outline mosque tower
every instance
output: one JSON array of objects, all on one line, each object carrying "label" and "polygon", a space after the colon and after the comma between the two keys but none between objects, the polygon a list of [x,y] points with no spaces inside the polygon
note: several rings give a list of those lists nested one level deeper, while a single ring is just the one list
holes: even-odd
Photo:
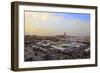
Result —
[{"label": "mosque tower", "polygon": [[64,36],[63,34],[64,38],[68,37],[66,35],[66,32],[64,32]]}]

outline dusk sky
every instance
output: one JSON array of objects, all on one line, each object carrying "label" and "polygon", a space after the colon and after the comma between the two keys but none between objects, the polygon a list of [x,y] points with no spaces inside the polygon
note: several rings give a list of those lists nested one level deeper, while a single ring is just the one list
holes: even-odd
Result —
[{"label": "dusk sky", "polygon": [[72,13],[58,13],[54,12],[56,13],[52,12],[30,12],[26,11],[25,14],[25,35],[40,35],[44,36],[42,35],[47,36],[47,35],[49,36],[58,35],[62,35],[65,31],[67,35],[76,36],[89,36],[90,34],[90,14],[86,14]]}]

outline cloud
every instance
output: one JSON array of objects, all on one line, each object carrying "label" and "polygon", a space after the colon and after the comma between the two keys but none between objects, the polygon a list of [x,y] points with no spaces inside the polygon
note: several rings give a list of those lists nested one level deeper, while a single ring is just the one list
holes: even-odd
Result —
[{"label": "cloud", "polygon": [[83,21],[83,20],[78,18],[77,20],[77,18],[65,17],[58,14],[60,13],[53,13],[39,12],[25,12],[25,32],[37,35],[41,34],[40,35],[44,34],[44,33],[48,35],[61,34],[65,32],[69,34],[70,35],[80,35],[84,36],[85,35],[89,35],[90,33],[90,24],[89,20],[88,22]]}]

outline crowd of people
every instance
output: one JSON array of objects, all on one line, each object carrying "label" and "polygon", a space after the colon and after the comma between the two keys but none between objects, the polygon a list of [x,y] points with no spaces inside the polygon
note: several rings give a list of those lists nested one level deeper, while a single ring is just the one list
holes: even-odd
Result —
[{"label": "crowd of people", "polygon": [[85,59],[90,58],[90,49],[87,49],[91,46],[89,44],[85,43],[85,45],[80,45],[79,47],[65,46],[61,46],[66,49],[62,50],[52,47],[52,45],[58,46],[57,45],[59,44],[54,43],[56,44],[47,44],[50,42],[46,41],[48,42],[42,43],[44,42],[40,43],[40,45],[35,42],[36,43],[28,43],[30,44],[26,43],[25,46],[25,54],[24,58],[25,56],[25,61],[40,61],[44,60],[42,61],[47,60],[58,60],[73,59]]}]

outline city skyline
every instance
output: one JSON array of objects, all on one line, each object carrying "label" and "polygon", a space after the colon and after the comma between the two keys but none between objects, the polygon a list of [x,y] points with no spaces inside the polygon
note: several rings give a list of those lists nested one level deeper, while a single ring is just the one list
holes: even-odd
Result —
[{"label": "city skyline", "polygon": [[25,11],[25,35],[42,35],[47,36],[60,35],[64,33],[64,32],[69,35],[74,36],[90,36],[90,14],[82,14],[76,13],[78,14],[74,13],[58,13],[54,12],[56,13],[52,12],[33,12]]}]

